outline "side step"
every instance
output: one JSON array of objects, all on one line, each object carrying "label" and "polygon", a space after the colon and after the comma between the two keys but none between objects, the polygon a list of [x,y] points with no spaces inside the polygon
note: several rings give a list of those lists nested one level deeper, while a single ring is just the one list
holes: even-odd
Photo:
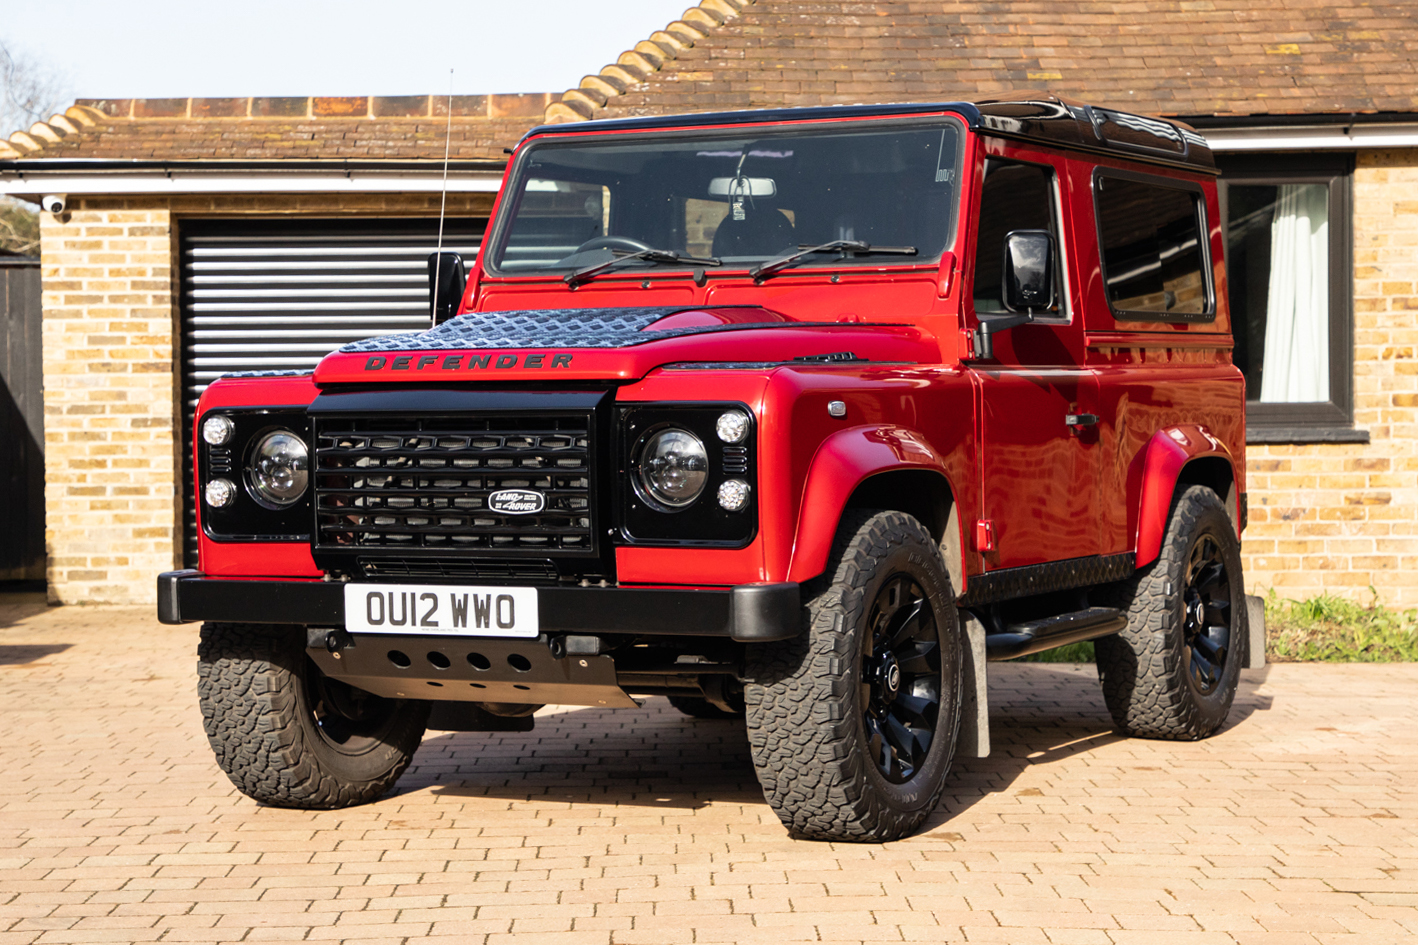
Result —
[{"label": "side step", "polygon": [[1126,617],[1117,608],[1091,607],[1086,609],[1042,619],[1009,625],[1005,632],[987,634],[984,639],[988,661],[1006,661],[1073,643],[1096,639],[1118,632],[1126,626]]}]

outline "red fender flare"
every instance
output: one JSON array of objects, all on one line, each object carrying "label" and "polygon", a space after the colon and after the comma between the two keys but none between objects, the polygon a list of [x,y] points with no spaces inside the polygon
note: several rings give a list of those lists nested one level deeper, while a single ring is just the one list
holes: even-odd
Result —
[{"label": "red fender flare", "polygon": [[1135,565],[1138,569],[1157,559],[1168,524],[1171,502],[1181,470],[1189,463],[1201,458],[1212,456],[1223,458],[1231,467],[1234,482],[1236,477],[1234,459],[1224,443],[1201,424],[1180,424],[1157,431],[1150,440],[1145,450],[1137,531]]},{"label": "red fender flare", "polygon": [[801,583],[818,576],[824,570],[845,504],[857,487],[870,476],[895,470],[922,470],[938,473],[955,496],[941,458],[925,439],[907,428],[889,425],[866,425],[838,431],[820,443],[809,468],[800,509],[787,580]]}]

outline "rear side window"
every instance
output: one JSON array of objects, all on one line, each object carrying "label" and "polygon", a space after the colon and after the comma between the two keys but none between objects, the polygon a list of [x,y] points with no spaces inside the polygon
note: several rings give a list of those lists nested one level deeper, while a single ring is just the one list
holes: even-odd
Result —
[{"label": "rear side window", "polygon": [[1148,181],[1101,174],[1096,177],[1095,193],[1106,294],[1115,317],[1122,320],[1209,321],[1215,317],[1207,271],[1201,193],[1197,190],[1166,186]]}]

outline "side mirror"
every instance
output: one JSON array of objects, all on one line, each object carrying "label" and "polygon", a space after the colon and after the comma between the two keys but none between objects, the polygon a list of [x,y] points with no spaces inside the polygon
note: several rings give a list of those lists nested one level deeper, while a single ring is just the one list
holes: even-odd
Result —
[{"label": "side mirror", "polygon": [[457,252],[432,253],[428,259],[428,270],[431,316],[434,325],[447,321],[457,313],[466,287],[467,278],[464,262]]},{"label": "side mirror", "polygon": [[1002,297],[1006,309],[1016,314],[1001,317],[981,318],[974,340],[975,357],[984,360],[994,359],[992,336],[998,332],[1032,322],[1038,309],[1047,309],[1054,304],[1054,252],[1052,235],[1046,230],[1014,230],[1005,236],[1002,273]]},{"label": "side mirror", "polygon": [[1054,253],[1052,236],[1047,230],[1016,230],[1006,234],[1003,258],[1002,295],[1006,309],[1013,312],[1030,312],[1051,307],[1054,302]]}]

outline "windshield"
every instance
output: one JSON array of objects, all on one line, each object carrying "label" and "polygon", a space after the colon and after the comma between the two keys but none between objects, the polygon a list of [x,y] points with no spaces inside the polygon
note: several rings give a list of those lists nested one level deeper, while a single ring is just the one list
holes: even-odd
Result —
[{"label": "windshield", "polygon": [[[769,132],[650,135],[532,144],[509,188],[510,217],[489,260],[492,269],[506,273],[571,270],[648,249],[721,260],[725,267],[744,268],[807,246],[838,240],[858,240],[881,246],[915,247],[918,254],[908,259],[855,252],[845,259],[839,254],[822,254],[803,261],[803,265],[879,264],[883,261],[917,263],[939,256],[953,235],[963,129],[957,122],[940,117],[926,121],[836,125],[816,124]],[[630,266],[694,265],[661,258],[628,261]]]}]

